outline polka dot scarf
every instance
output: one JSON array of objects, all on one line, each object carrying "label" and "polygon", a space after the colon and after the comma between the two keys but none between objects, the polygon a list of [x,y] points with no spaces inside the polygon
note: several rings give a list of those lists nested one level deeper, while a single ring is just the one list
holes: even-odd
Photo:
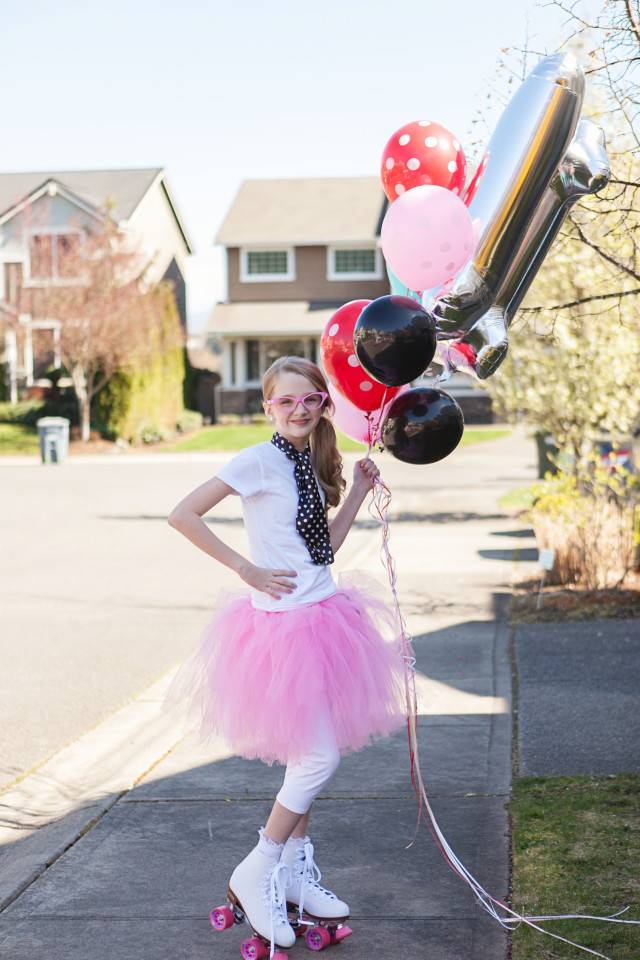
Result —
[{"label": "polka dot scarf", "polygon": [[296,519],[296,530],[305,541],[314,565],[333,564],[334,557],[331,545],[325,510],[320,495],[312,464],[309,445],[301,452],[289,441],[276,432],[270,441],[291,460],[295,462],[294,475],[298,492],[298,511]]}]

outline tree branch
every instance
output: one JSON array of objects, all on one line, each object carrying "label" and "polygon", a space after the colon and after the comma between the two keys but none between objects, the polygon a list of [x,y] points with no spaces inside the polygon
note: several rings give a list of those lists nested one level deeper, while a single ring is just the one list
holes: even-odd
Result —
[{"label": "tree branch", "polygon": [[567,309],[588,303],[607,300],[640,294],[640,288],[636,288],[628,291],[617,291],[612,293],[602,294],[596,294],[561,304],[548,305],[536,307],[523,307],[521,312],[526,312],[538,314],[545,311],[551,311]]},{"label": "tree branch", "polygon": [[630,0],[625,0],[625,7],[628,19],[639,41],[640,41],[640,26],[634,16],[634,13],[631,4]]},{"label": "tree branch", "polygon": [[632,277],[640,282],[640,275],[634,270],[622,264],[609,254],[608,254],[600,247],[586,236],[578,223],[572,218],[572,222],[578,233],[581,241],[596,252],[603,260],[612,264],[618,269]]}]

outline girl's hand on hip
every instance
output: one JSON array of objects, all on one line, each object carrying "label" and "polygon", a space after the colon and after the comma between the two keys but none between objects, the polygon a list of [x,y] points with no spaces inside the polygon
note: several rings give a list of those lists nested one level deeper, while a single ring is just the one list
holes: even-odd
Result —
[{"label": "girl's hand on hip", "polygon": [[380,476],[380,471],[374,462],[370,458],[366,457],[356,463],[354,467],[353,479],[354,487],[358,488],[360,491],[365,492],[372,488],[374,480]]},{"label": "girl's hand on hip", "polygon": [[248,563],[246,570],[239,571],[242,578],[248,585],[278,600],[282,594],[291,594],[296,588],[296,584],[289,578],[295,578],[298,574],[294,571],[266,569]]}]

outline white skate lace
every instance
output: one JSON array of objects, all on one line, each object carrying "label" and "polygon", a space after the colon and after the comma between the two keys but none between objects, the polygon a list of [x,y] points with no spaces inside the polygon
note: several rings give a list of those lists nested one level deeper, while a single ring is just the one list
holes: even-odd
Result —
[{"label": "white skate lace", "polygon": [[319,884],[321,877],[321,872],[315,863],[313,857],[314,850],[313,845],[310,841],[306,841],[304,847],[296,864],[296,879],[301,881],[299,912],[302,916],[305,892],[308,887],[314,887],[315,893],[329,900],[336,900],[337,896]]},{"label": "white skate lace", "polygon": [[285,890],[289,883],[289,870],[284,862],[279,861],[264,879],[261,892],[263,901],[268,905],[270,916],[270,958],[273,958],[275,950],[275,938],[276,928],[288,924],[286,912],[286,899]]}]

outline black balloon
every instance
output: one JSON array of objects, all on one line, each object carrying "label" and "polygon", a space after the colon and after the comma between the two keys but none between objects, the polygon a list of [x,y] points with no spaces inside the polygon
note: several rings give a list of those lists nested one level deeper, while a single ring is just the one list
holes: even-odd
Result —
[{"label": "black balloon", "polygon": [[395,387],[406,384],[420,376],[430,364],[436,350],[436,331],[435,320],[420,303],[408,297],[391,295],[376,299],[363,309],[355,325],[354,336],[355,353],[362,367],[376,380],[388,387]]},{"label": "black balloon", "polygon": [[415,464],[427,464],[436,462],[446,457],[456,448],[462,437],[464,429],[464,421],[461,409],[453,398],[441,390],[430,388],[415,388],[395,397],[391,404],[382,431],[382,444],[395,457],[402,461]]}]

